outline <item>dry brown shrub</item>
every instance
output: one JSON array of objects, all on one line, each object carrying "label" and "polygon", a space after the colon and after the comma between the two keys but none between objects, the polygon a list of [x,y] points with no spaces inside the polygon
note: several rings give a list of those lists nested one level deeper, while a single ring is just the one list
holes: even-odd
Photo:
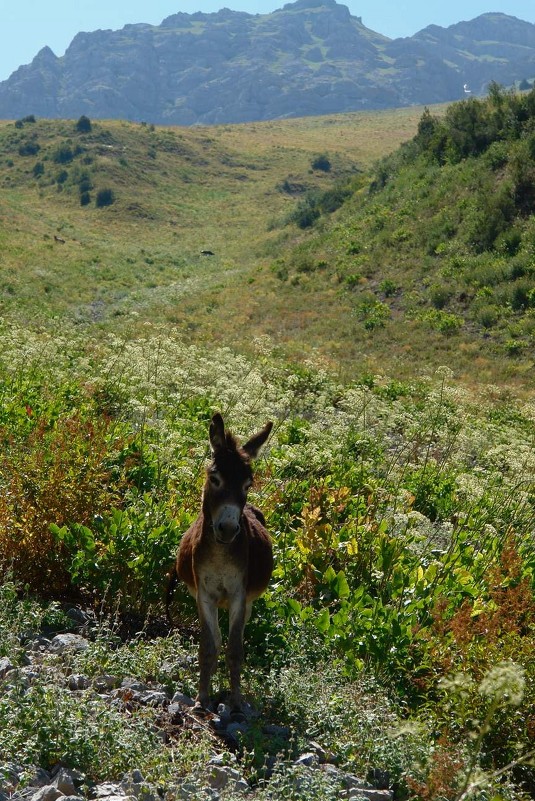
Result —
[{"label": "dry brown shrub", "polygon": [[464,763],[459,757],[459,747],[442,736],[438,741],[429,763],[426,777],[423,781],[407,776],[407,784],[411,793],[411,797],[420,801],[431,801],[455,799],[458,794],[459,785],[464,775]]},{"label": "dry brown shrub", "polygon": [[119,502],[118,486],[110,483],[110,470],[107,464],[109,449],[108,444],[109,424],[106,420],[90,421],[77,412],[52,423],[41,420],[23,442],[17,442],[3,437],[5,445],[0,458],[0,577],[8,571],[12,573],[15,580],[31,590],[59,597],[71,588],[68,569],[69,557],[64,545],[49,531],[52,523],[61,526],[74,522],[88,525],[95,514],[101,514]]}]

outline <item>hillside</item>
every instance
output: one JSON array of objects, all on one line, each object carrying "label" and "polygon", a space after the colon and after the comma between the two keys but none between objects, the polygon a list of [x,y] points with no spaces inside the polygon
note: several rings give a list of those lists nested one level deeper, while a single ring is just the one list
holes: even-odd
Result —
[{"label": "hillside", "polygon": [[[427,125],[440,132],[436,116],[412,110],[202,129],[160,129],[145,125],[93,122],[91,132],[78,131],[76,123],[28,119],[0,127],[4,158],[0,162],[3,219],[2,310],[5,319],[49,326],[54,319],[101,330],[137,330],[149,319],[174,326],[199,340],[218,341],[248,351],[252,337],[263,336],[297,362],[311,357],[350,377],[356,370],[372,373],[383,371],[405,377],[448,364],[467,381],[477,380],[508,382],[521,388],[530,379],[533,329],[529,151],[524,141],[501,132],[479,152],[463,157],[434,156],[417,151]],[[470,100],[447,111],[446,123],[461,131],[473,114],[484,131],[486,102]],[[371,190],[366,170],[376,158],[416,134],[419,125],[420,135],[380,165]],[[97,195],[109,189],[115,202],[97,209]],[[524,96],[528,129],[530,94]],[[524,182],[517,192],[511,181]]]},{"label": "hillside", "polygon": [[48,46],[42,49],[30,64],[22,66],[0,85],[0,119],[14,119],[32,114],[42,117],[75,118],[83,114],[96,118],[118,118],[160,124],[190,125],[275,119],[445,102],[462,98],[466,83],[476,95],[484,92],[492,79],[507,86],[535,77],[535,25],[503,14],[488,14],[444,29],[433,25],[412,37],[392,40],[366,27],[361,18],[352,16],[347,7],[332,0],[299,0],[269,14],[255,15],[223,9],[216,13],[175,14],[162,21],[161,25],[131,24],[118,31],[102,30],[77,34],[62,57],[57,57]]},{"label": "hillside", "polygon": [[[140,325],[151,318],[176,325],[196,336],[220,340],[246,339],[264,288],[255,293],[259,264],[293,232],[280,226],[306,192],[331,188],[337,181],[360,175],[381,152],[392,149],[415,132],[419,111],[409,110],[391,114],[357,115],[209,129],[163,129],[120,122],[93,123],[89,132],[79,131],[76,123],[28,119],[0,126],[0,170],[3,262],[1,309],[5,319],[48,326],[54,318],[72,324],[112,328]],[[229,319],[219,317],[223,293],[243,292],[250,286],[249,309],[235,316],[235,299],[228,306]],[[311,163],[323,152],[329,153],[330,170],[313,169]],[[111,189],[115,202],[97,209],[98,191]]]},{"label": "hillside", "polygon": [[[342,210],[328,223],[328,215],[315,224],[319,229],[305,237],[300,245],[273,264],[273,281],[279,283],[286,308],[313,300],[321,311],[310,323],[312,328],[326,331],[326,315],[337,320],[336,341],[331,341],[331,353],[351,351],[354,362],[404,372],[430,363],[450,365],[470,382],[487,380],[500,369],[503,378],[516,376],[520,383],[530,386],[534,367],[535,304],[534,221],[535,152],[532,131],[535,118],[535,94],[510,95],[494,86],[487,101],[472,99],[451,106],[441,118],[426,111],[420,121],[417,136],[377,166],[373,180],[353,192]],[[276,325],[276,310],[267,325]],[[297,221],[307,226],[307,213]]]}]

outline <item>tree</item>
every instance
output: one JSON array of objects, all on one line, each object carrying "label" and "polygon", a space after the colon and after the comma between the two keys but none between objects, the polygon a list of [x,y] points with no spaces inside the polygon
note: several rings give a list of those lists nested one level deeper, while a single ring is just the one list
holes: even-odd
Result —
[{"label": "tree", "polygon": [[90,120],[86,115],[82,115],[78,120],[76,124],[76,130],[80,133],[90,133],[92,129],[92,124]]},{"label": "tree", "polygon": [[99,190],[96,196],[96,206],[99,208],[111,205],[115,202],[115,196],[112,189],[108,188],[103,189]]},{"label": "tree", "polygon": [[331,162],[326,154],[321,154],[312,159],[311,165],[314,170],[318,170],[328,172],[331,170]]}]

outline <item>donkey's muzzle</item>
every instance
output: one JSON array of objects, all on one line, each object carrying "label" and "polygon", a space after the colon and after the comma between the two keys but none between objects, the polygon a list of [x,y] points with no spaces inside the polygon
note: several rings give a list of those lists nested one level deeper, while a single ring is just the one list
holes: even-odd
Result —
[{"label": "donkey's muzzle", "polygon": [[233,505],[225,505],[219,509],[213,518],[213,527],[216,540],[222,544],[230,544],[236,537],[240,531],[240,525],[241,509]]}]

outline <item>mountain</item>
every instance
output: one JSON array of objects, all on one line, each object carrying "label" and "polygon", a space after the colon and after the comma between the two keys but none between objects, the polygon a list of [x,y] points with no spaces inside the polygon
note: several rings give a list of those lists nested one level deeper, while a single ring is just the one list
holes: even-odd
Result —
[{"label": "mountain", "polygon": [[491,80],[508,85],[525,78],[535,77],[535,25],[497,12],[446,28],[431,25],[412,37],[392,40],[367,28],[359,17],[352,16],[347,7],[332,0],[296,0],[269,14],[255,15],[223,9],[215,13],[173,14],[156,27],[146,24],[127,25],[119,31],[103,30],[76,35],[62,58],[45,46],[29,65],[22,66],[0,85],[0,118],[11,119],[31,114],[46,117],[75,118],[83,114],[96,118],[117,118],[180,125],[239,122],[434,103],[460,99],[467,83],[475,94],[483,93]]}]

